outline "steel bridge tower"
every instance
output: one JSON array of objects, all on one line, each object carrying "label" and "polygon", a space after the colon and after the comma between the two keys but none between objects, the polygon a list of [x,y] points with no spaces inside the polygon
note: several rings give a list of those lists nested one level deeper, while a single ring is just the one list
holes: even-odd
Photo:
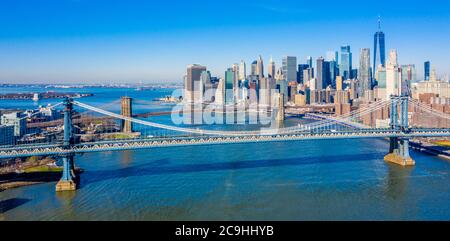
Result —
[{"label": "steel bridge tower", "polygon": [[[63,172],[62,177],[56,186],[56,191],[69,191],[76,190],[77,186],[78,178],[75,172],[74,165],[74,154],[65,154],[62,156],[63,166]],[[73,108],[72,99],[66,97],[63,102],[64,106],[64,131],[63,148],[66,150],[72,149],[71,148],[74,143],[74,138],[72,120],[72,114]]]},{"label": "steel bridge tower", "polygon": [[[408,121],[408,96],[391,96],[390,117],[390,128],[401,133],[406,134],[410,132]],[[390,137],[390,144],[389,153],[384,157],[384,161],[398,164],[404,166],[411,166],[415,165],[415,161],[410,157],[409,152],[409,139],[401,137]]]}]

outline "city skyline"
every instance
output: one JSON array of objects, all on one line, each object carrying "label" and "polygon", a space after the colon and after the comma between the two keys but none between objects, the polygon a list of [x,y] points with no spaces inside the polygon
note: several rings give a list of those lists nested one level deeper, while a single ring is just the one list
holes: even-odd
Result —
[{"label": "city skyline", "polygon": [[[227,4],[199,2],[204,5],[202,11],[189,13],[194,7],[182,2],[172,8],[175,21],[151,10],[170,7],[165,3],[158,3],[153,6],[138,1],[133,6],[119,1],[106,5],[104,1],[64,1],[58,3],[48,0],[40,4],[19,1],[7,2],[1,17],[3,30],[0,34],[0,82],[5,83],[87,83],[110,82],[125,83],[173,81],[181,82],[187,65],[194,63],[205,65],[214,76],[222,76],[225,70],[242,59],[247,63],[247,72],[250,63],[261,55],[266,64],[272,55],[277,68],[282,64],[282,56],[297,56],[297,64],[306,63],[306,56],[312,56],[314,60],[330,51],[338,51],[340,46],[349,44],[353,53],[353,65],[359,62],[359,50],[368,47],[373,56],[373,35],[378,29],[378,16],[381,15],[381,30],[386,34],[386,53],[395,48],[399,54],[399,64],[416,64],[418,80],[423,74],[423,63],[429,60],[440,76],[450,73],[450,67],[447,61],[450,51],[445,42],[450,33],[441,30],[448,28],[449,13],[443,10],[448,3],[443,2],[433,6],[405,6],[400,2],[390,3],[387,10],[381,7],[368,9],[352,5],[352,13],[342,17],[332,11],[335,3],[322,7],[322,14],[327,14],[327,19],[317,15],[314,4],[286,1],[282,8],[273,1],[252,1],[237,4],[241,11],[222,17],[221,13],[231,9]],[[84,13],[87,18],[75,22],[70,19],[77,18]],[[252,18],[251,10],[258,10],[257,17]],[[105,14],[97,11],[101,7],[106,8]],[[423,11],[421,15],[413,16],[416,11]],[[82,12],[87,7],[93,11]],[[386,1],[380,1],[380,5],[389,3]],[[185,24],[177,23],[181,18]],[[52,12],[57,6],[60,11]],[[154,14],[144,14],[148,10]],[[122,18],[114,20],[118,15]]]}]

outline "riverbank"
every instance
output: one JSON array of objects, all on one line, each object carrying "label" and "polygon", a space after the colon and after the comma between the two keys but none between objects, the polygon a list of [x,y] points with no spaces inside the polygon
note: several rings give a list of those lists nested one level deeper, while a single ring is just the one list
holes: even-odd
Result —
[{"label": "riverbank", "polygon": [[445,146],[440,145],[427,142],[413,141],[410,142],[410,147],[414,150],[418,151],[444,159],[448,161],[450,161],[450,154]]},{"label": "riverbank", "polygon": [[[11,173],[0,175],[0,192],[10,189],[49,182],[54,182],[58,181],[61,177],[62,173],[62,167],[54,167],[50,168],[44,167],[34,167],[33,170],[29,170],[25,172],[21,173]],[[74,172],[78,175],[84,172],[81,168],[76,168]]]}]

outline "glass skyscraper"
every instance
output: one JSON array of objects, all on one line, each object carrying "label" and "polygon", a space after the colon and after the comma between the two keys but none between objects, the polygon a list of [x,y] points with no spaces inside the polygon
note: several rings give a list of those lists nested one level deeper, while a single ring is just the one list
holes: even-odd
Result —
[{"label": "glass skyscraper", "polygon": [[225,73],[225,104],[232,104],[234,101],[233,91],[233,87],[235,75],[235,73],[232,68],[229,68]]},{"label": "glass skyscraper", "polygon": [[385,68],[385,36],[383,32],[381,30],[380,20],[378,20],[378,30],[374,35],[374,54],[373,71],[376,72],[379,65],[381,65]]},{"label": "glass skyscraper", "polygon": [[352,66],[352,54],[350,50],[350,46],[348,45],[344,45],[346,46],[341,46],[341,60],[339,70],[341,75],[344,79],[344,80],[352,78],[351,74]]},{"label": "glass skyscraper", "polygon": [[430,61],[426,61],[425,63],[424,61],[424,80],[429,80],[430,74]]}]

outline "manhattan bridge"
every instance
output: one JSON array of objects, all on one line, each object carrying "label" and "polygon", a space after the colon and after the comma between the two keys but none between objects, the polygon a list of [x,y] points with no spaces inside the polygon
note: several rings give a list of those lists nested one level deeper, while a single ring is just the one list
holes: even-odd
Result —
[{"label": "manhattan bridge", "polygon": [[[392,96],[389,100],[377,101],[342,115],[306,114],[304,117],[313,121],[295,126],[271,128],[262,128],[255,130],[219,130],[208,128],[197,128],[187,125],[167,125],[148,120],[148,117],[159,113],[139,115],[132,115],[132,99],[127,97],[121,99],[122,109],[120,113],[108,110],[108,106],[95,107],[67,97],[63,102],[51,106],[63,113],[59,119],[48,121],[27,124],[27,136],[13,145],[0,146],[0,159],[9,158],[22,158],[34,156],[52,157],[62,160],[63,170],[62,177],[56,187],[57,191],[75,190],[77,186],[74,161],[77,154],[96,152],[104,152],[182,146],[243,143],[304,141],[318,139],[380,138],[386,139],[390,144],[390,148],[386,152],[385,161],[405,166],[415,165],[414,160],[409,156],[410,143],[412,139],[421,138],[439,138],[450,137],[450,114],[442,112],[407,96]],[[380,124],[376,116],[383,112],[385,124]]]}]

